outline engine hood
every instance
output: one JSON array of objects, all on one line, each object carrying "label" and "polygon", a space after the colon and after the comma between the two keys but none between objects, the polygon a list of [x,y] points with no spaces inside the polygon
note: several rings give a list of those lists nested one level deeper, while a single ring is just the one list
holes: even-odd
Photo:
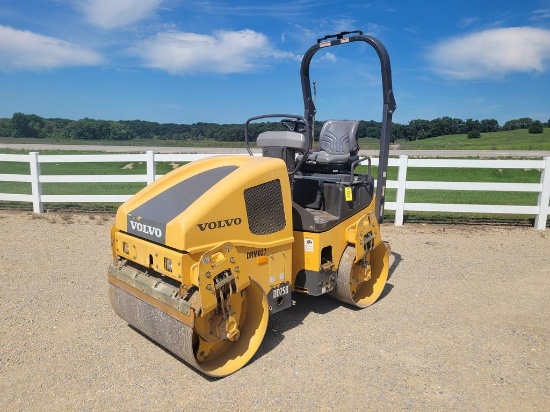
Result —
[{"label": "engine hood", "polygon": [[119,208],[115,224],[116,229],[144,239],[182,251],[193,252],[208,249],[230,240],[237,245],[256,247],[262,245],[269,247],[291,241],[292,235],[290,188],[285,163],[278,159],[243,156],[223,156],[193,162],[174,170],[143,189]]}]

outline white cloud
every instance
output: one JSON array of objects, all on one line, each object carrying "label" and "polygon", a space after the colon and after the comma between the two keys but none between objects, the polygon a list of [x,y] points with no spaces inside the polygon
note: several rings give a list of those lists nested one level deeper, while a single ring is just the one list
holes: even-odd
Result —
[{"label": "white cloud", "polygon": [[515,72],[544,72],[550,59],[550,30],[527,27],[513,27],[488,30],[450,39],[443,41],[431,48],[429,55],[433,70],[445,77],[462,80],[470,80],[499,77]]},{"label": "white cloud", "polygon": [[251,30],[243,30],[241,31],[218,31],[211,36],[202,34],[179,32],[174,31],[159,33],[155,36],[141,42],[133,49],[133,53],[142,58],[146,66],[176,74],[204,72],[217,73],[235,73],[251,71],[257,68],[265,58],[288,59],[296,58],[293,54],[279,51],[272,48],[266,36]]},{"label": "white cloud", "polygon": [[289,24],[282,34],[282,42],[288,42],[294,45],[301,45],[300,48],[306,48],[312,45],[316,40],[319,37],[317,33],[305,27],[298,24]]},{"label": "white cloud", "polygon": [[550,19],[550,9],[540,9],[532,12],[532,16],[529,20],[536,21],[541,21],[545,20]]},{"label": "white cloud", "polygon": [[356,30],[357,25],[357,21],[355,19],[349,18],[342,18],[338,19],[335,19],[335,20],[331,22],[332,28],[335,33],[352,30]]},{"label": "white cloud", "polygon": [[383,32],[387,30],[387,28],[383,26],[373,23],[368,22],[364,26],[367,30],[363,30],[365,34],[367,34],[375,36],[380,36]]},{"label": "white cloud", "polygon": [[411,26],[409,27],[403,27],[404,30],[409,33],[413,34],[417,34],[419,30],[418,27]]},{"label": "white cloud", "polygon": [[477,17],[464,17],[458,22],[459,27],[463,29],[472,25],[480,21],[481,20]]},{"label": "white cloud", "polygon": [[327,51],[324,55],[322,55],[320,60],[323,61],[329,61],[335,63],[337,60],[337,58],[335,54]]},{"label": "white cloud", "polygon": [[24,31],[5,26],[0,26],[0,70],[4,71],[25,70],[38,70],[51,69],[69,66],[84,66],[95,65],[101,62],[101,56],[94,52],[81,47],[56,38],[45,36],[28,31]]},{"label": "white cloud", "polygon": [[94,25],[106,29],[112,29],[126,26],[147,18],[151,16],[164,0],[141,0],[137,1],[133,0],[80,0],[76,5],[84,14],[87,20]]}]

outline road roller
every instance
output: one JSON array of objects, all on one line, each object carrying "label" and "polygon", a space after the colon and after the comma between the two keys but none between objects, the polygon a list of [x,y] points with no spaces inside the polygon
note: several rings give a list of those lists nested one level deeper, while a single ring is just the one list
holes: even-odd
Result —
[{"label": "road roller", "polygon": [[[326,294],[348,305],[363,308],[373,304],[382,293],[388,276],[390,247],[381,236],[392,115],[396,107],[392,89],[390,62],[387,51],[380,41],[358,30],[322,37],[303,55],[300,71],[304,108],[304,115],[280,113],[252,117],[246,121],[243,135],[249,155],[214,156],[179,167],[150,184],[119,207],[111,233],[113,261],[108,270],[109,295],[114,312],[133,327],[205,375],[219,378],[236,372],[250,361],[262,343],[270,316],[292,307],[294,294],[301,293],[317,296]],[[322,49],[354,43],[363,42],[373,47],[380,60],[383,108],[377,180],[372,174],[370,157],[360,157],[357,141],[358,121],[327,119],[319,132],[318,144],[313,148],[314,100],[311,92],[310,63],[314,54]],[[279,129],[251,136],[251,124],[267,120]],[[253,155],[250,145],[254,139],[262,155]]]}]

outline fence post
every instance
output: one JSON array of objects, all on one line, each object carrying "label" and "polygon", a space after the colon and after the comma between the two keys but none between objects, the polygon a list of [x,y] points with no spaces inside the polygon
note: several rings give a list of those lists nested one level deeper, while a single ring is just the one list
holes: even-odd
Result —
[{"label": "fence post", "polygon": [[550,196],[550,157],[544,157],[545,164],[544,168],[541,172],[541,178],[540,182],[542,187],[538,197],[537,206],[538,204],[539,211],[535,219],[535,225],[534,225],[537,230],[545,230],[546,226],[546,222],[548,217]]},{"label": "fence post", "polygon": [[399,155],[398,181],[398,185],[396,197],[396,204],[395,219],[394,226],[402,226],[404,218],[404,209],[405,197],[407,174],[408,160],[408,156],[404,155]]},{"label": "fence post", "polygon": [[156,171],[156,165],[155,160],[154,151],[146,151],[147,167],[147,183],[148,185],[154,182],[155,181]]},{"label": "fence post", "polygon": [[40,168],[40,164],[38,161],[39,152],[29,152],[29,161],[31,181],[31,188],[33,207],[33,213],[44,213],[43,204],[41,201],[42,191],[42,187],[39,179],[41,173]]}]

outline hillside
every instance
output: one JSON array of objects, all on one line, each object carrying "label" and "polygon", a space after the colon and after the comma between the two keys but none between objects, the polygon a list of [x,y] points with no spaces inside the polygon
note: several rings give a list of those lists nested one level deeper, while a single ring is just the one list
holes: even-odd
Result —
[{"label": "hillside", "polygon": [[[395,147],[404,150],[550,150],[550,128],[545,128],[543,134],[529,134],[527,129],[481,133],[481,138],[477,139],[468,139],[466,134],[448,135],[433,137],[420,140],[408,141],[399,139],[394,142]],[[378,146],[378,139],[370,138],[360,138],[359,142],[361,149],[376,149]]]}]

